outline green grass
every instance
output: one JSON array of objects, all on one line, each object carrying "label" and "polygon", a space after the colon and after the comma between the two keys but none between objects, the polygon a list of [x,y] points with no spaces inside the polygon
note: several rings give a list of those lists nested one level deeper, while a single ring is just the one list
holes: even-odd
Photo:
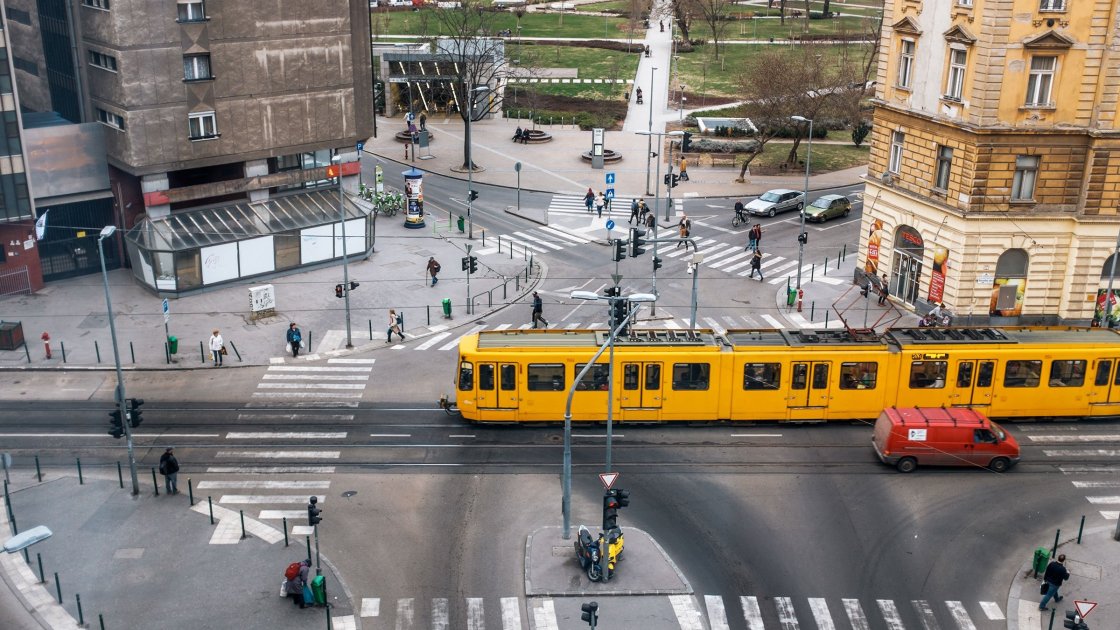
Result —
[{"label": "green grass", "polygon": [[[849,142],[842,144],[828,144],[815,142],[812,146],[810,173],[820,173],[846,169],[867,164],[869,160],[869,147],[866,142],[860,147],[856,147]],[[783,140],[772,140],[766,144],[764,151],[754,159],[751,165],[754,174],[763,174],[770,171],[778,172],[780,165],[786,160],[793,141]],[[834,131],[829,134],[832,140],[851,140],[847,131]],[[798,159],[803,161],[807,147],[807,142],[803,140],[800,144],[798,152]]]},{"label": "green grass", "polygon": [[[632,3],[627,0],[610,0],[608,1],[579,5],[578,9],[581,11],[598,12],[617,12],[625,15],[629,13]],[[644,7],[644,4],[640,4],[637,8],[640,14]]]},{"label": "green grass", "polygon": [[[766,45],[740,44],[720,46],[720,58],[718,62],[713,59],[711,44],[696,47],[693,53],[680,54],[677,61],[673,86],[682,83],[687,86],[686,91],[695,94],[704,94],[715,97],[738,98],[740,93],[740,77],[747,59],[767,46]],[[821,53],[826,59],[835,59],[838,64],[844,58],[842,45],[819,45]],[[862,65],[860,45],[852,44],[848,57],[848,63]],[[793,51],[788,46],[780,49]]]},{"label": "green grass", "polygon": [[[799,37],[805,35],[806,20],[787,18],[785,25],[776,19],[746,19],[736,21],[726,26],[720,40],[786,38]],[[872,32],[872,24],[870,18],[850,17],[846,16],[827,20],[808,20],[809,34],[816,36],[865,35]],[[711,30],[709,25],[700,21],[694,21],[690,30],[690,38],[711,40]]]},{"label": "green grass", "polygon": [[[600,38],[621,39],[627,36],[626,26],[629,21],[623,18],[551,13],[527,13],[521,20],[521,35],[525,37],[565,37],[595,39]],[[373,31],[379,36],[392,35],[414,35],[432,37],[445,35],[433,8],[415,11],[374,12],[370,19],[378,21]],[[517,34],[517,17],[508,11],[490,15],[489,25],[493,32],[508,29]],[[510,41],[516,41],[514,36]]]},{"label": "green grass", "polygon": [[[530,68],[577,68],[578,78],[595,79],[633,79],[640,59],[638,54],[600,49],[588,49],[572,47],[531,45],[523,46],[519,54],[515,45],[507,51],[510,56],[520,56],[522,66]],[[519,85],[519,90],[529,87],[533,90],[545,94],[610,100],[623,98],[623,93],[627,88],[626,84],[539,83]]]}]

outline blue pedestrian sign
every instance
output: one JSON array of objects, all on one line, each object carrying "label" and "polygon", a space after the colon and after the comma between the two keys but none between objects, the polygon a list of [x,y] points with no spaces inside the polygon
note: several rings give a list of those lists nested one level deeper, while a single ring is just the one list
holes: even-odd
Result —
[{"label": "blue pedestrian sign", "polygon": [[615,189],[613,188],[607,188],[604,195],[606,199],[611,200],[615,197]]},{"label": "blue pedestrian sign", "polygon": [[615,184],[616,177],[614,172],[609,172],[605,174],[605,184],[611,185]]},{"label": "blue pedestrian sign", "polygon": [[608,231],[613,230],[615,226],[615,222],[612,220],[608,220],[605,225],[605,226]]}]

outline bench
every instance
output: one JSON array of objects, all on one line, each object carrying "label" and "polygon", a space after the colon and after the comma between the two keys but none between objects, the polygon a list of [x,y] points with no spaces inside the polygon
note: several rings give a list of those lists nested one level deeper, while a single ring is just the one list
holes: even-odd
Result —
[{"label": "bench", "polygon": [[733,153],[714,153],[709,154],[712,167],[718,167],[735,168],[737,161],[737,155]]},{"label": "bench", "polygon": [[528,134],[528,140],[524,141],[515,139],[511,136],[511,141],[518,143],[523,143],[527,144],[532,143],[545,143],[550,141],[554,138],[552,135],[542,130],[523,130],[523,134]]}]

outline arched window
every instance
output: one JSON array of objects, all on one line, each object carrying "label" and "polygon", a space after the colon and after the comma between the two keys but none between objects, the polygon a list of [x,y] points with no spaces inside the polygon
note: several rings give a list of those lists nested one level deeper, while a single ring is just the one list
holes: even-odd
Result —
[{"label": "arched window", "polygon": [[1027,279],[1027,274],[1029,266],[1029,255],[1024,249],[1010,249],[1001,254],[997,262],[995,276],[990,305],[990,316],[1015,317],[1021,315]]},{"label": "arched window", "polygon": [[1114,271],[1112,266],[1115,260],[1116,265],[1115,270],[1115,275],[1120,277],[1120,259],[1115,253],[1108,257],[1102,267],[1101,276],[1101,280],[1106,281],[1113,275]]}]

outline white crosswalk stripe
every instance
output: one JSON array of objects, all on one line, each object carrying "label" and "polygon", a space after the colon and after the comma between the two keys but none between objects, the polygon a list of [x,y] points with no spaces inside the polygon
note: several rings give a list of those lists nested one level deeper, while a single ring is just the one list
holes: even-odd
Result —
[{"label": "white crosswalk stripe", "polygon": [[923,630],[941,630],[931,605],[927,600],[912,600],[912,604],[919,617]]},{"label": "white crosswalk stripe", "polygon": [[251,396],[260,399],[307,398],[361,398],[372,372],[375,359],[348,359],[334,358],[328,360],[327,366],[290,364],[277,364],[269,365]]},{"label": "white crosswalk stripe", "polygon": [[710,630],[729,630],[728,620],[722,596],[705,595],[705,605],[708,617]]},{"label": "white crosswalk stripe", "polygon": [[982,609],[989,620],[1004,620],[1005,616],[999,606],[996,602],[981,601],[979,603]]},{"label": "white crosswalk stripe", "polygon": [[882,614],[883,619],[887,626],[888,630],[905,630],[899,610],[892,600],[878,599],[877,604]]},{"label": "white crosswalk stripe", "polygon": [[700,612],[696,607],[693,598],[687,595],[672,595],[668,597],[679,626],[683,630],[703,630],[703,624]]},{"label": "white crosswalk stripe", "polygon": [[858,599],[843,599],[842,604],[848,619],[854,630],[869,630],[869,626],[867,618]]},{"label": "white crosswalk stripe", "polygon": [[751,596],[740,596],[740,602],[747,625],[748,630],[764,630],[764,625],[762,616],[757,597]]},{"label": "white crosswalk stripe", "polygon": [[959,630],[976,630],[976,627],[971,620],[963,604],[959,601],[947,601],[946,604]]},{"label": "white crosswalk stripe", "polygon": [[792,599],[787,597],[777,597],[774,598],[778,613],[778,617],[782,630],[799,630],[799,624],[793,604]]}]

